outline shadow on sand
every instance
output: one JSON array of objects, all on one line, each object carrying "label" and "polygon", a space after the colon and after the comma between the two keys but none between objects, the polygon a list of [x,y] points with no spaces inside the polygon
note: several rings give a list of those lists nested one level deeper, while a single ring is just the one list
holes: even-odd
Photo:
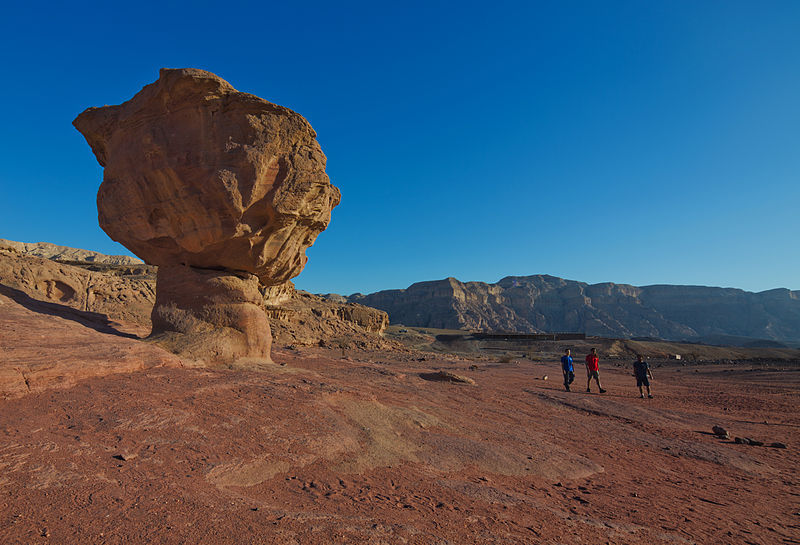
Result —
[{"label": "shadow on sand", "polygon": [[73,321],[104,334],[108,334],[133,339],[140,339],[137,335],[120,331],[113,326],[107,315],[98,313],[78,310],[62,304],[42,301],[32,298],[22,291],[0,284],[0,294],[8,297],[18,304],[33,312],[54,316]]}]

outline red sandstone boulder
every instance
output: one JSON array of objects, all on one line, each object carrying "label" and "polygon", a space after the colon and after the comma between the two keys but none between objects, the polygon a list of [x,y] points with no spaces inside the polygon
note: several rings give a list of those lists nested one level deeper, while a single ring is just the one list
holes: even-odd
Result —
[{"label": "red sandstone boulder", "polygon": [[[269,357],[270,337],[266,315],[252,310],[264,307],[258,287],[280,284],[300,273],[306,262],[305,250],[329,224],[331,211],[341,199],[338,189],[331,185],[325,171],[326,159],[315,138],[317,134],[300,114],[236,89],[212,73],[194,69],[162,69],[158,80],[121,105],[90,108],[76,118],[73,125],[84,135],[105,172],[98,194],[99,225],[112,237],[150,264],[159,266],[157,302],[153,312],[153,336],[168,336],[170,347],[189,356],[214,362],[245,357]],[[178,342],[175,335],[191,336]],[[207,297],[210,281],[213,297]]]}]

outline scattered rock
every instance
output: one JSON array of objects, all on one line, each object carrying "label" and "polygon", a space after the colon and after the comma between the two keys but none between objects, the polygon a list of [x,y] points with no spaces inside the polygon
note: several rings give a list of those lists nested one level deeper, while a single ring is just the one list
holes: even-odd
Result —
[{"label": "scattered rock", "polygon": [[133,453],[121,453],[119,454],[113,455],[112,458],[122,461],[128,461],[133,459],[137,457],[137,454]]},{"label": "scattered rock", "polygon": [[742,444],[754,446],[763,446],[764,442],[756,440],[749,438],[735,437],[734,442],[738,444]]},{"label": "scattered rock", "polygon": [[716,436],[720,438],[729,439],[730,435],[728,431],[724,428],[720,426],[716,425],[712,427],[712,431]]},{"label": "scattered rock", "polygon": [[775,448],[779,448],[783,449],[787,448],[787,445],[783,443],[779,442],[773,442],[769,444],[770,447]]},{"label": "scattered rock", "polygon": [[440,371],[428,373],[421,373],[420,377],[426,380],[433,381],[453,382],[473,385],[477,384],[473,379],[447,371],[441,370]]}]

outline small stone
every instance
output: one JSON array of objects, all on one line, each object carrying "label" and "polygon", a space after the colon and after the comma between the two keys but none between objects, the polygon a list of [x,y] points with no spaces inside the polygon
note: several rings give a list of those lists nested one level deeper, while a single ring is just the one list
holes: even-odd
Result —
[{"label": "small stone", "polygon": [[137,454],[133,453],[121,453],[113,456],[112,457],[112,458],[123,461],[128,461],[133,459],[137,457]]},{"label": "small stone", "polygon": [[712,427],[712,432],[718,437],[727,439],[730,438],[729,432],[724,428],[720,426],[716,425]]},{"label": "small stone", "polygon": [[738,437],[734,439],[734,441],[739,444],[744,444],[754,446],[762,446],[765,444],[761,441],[760,441],[745,437],[746,438],[740,438]]},{"label": "small stone", "polygon": [[546,381],[547,379],[548,381],[548,375],[544,375],[542,378],[542,380]]},{"label": "small stone", "polygon": [[473,385],[477,384],[473,379],[444,370],[430,373],[423,373],[420,375],[422,379],[433,381],[453,382]]}]

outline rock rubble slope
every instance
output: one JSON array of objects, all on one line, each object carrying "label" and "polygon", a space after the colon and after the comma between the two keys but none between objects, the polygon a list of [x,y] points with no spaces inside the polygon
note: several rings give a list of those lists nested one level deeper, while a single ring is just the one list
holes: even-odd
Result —
[{"label": "rock rubble slope", "polygon": [[278,285],[299,274],[306,262],[305,250],[329,224],[331,211],[341,199],[338,189],[331,185],[325,170],[326,159],[308,122],[299,114],[250,94],[240,92],[218,76],[198,69],[162,69],[158,80],[121,105],[90,108],[77,117],[73,124],[84,136],[105,172],[97,197],[100,226],[113,238],[150,264],[159,266],[155,305],[152,316],[154,337],[177,353],[213,362],[231,361],[241,357],[270,358],[271,335],[261,298],[262,287]]}]

